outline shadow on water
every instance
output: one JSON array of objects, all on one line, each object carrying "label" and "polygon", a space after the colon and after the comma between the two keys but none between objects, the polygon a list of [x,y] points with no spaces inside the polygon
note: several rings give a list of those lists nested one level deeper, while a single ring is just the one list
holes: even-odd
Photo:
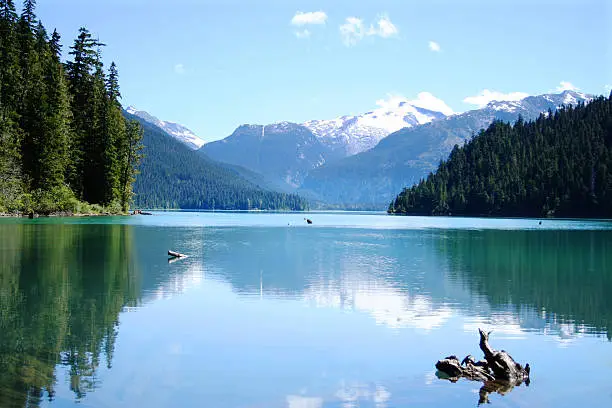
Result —
[{"label": "shadow on water", "polygon": [[36,225],[14,224],[0,227],[0,264],[2,268],[0,275],[0,407],[37,407],[45,399],[54,400],[57,377],[57,367],[65,367],[76,400],[81,400],[90,391],[99,386],[96,375],[101,364],[111,368],[115,343],[118,332],[118,317],[123,307],[137,304],[138,298],[137,268],[131,256],[131,227],[123,225]]}]

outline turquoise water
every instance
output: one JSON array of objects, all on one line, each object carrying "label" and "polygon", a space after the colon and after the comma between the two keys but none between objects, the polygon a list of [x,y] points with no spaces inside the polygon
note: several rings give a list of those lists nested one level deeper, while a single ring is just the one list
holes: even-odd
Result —
[{"label": "turquoise water", "polygon": [[[435,361],[449,354],[480,356],[477,328],[492,330],[491,345],[509,351],[517,361],[532,365],[532,383],[488,398],[494,406],[610,406],[612,399],[612,223],[604,221],[535,220],[388,216],[374,213],[209,213],[169,212],[151,216],[21,220],[0,218],[0,406],[101,407],[172,407],[176,406],[316,408],[327,407],[476,406],[481,384],[462,380],[453,384],[435,377]],[[168,263],[167,249],[183,252],[189,257]],[[307,226],[304,217],[314,220]]]}]

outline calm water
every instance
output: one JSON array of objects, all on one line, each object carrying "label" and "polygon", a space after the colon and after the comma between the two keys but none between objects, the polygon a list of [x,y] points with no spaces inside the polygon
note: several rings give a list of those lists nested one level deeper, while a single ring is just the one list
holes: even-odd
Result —
[{"label": "calm water", "polygon": [[[309,213],[315,224],[306,226],[302,214],[158,213],[148,217],[72,219],[0,220],[0,407],[72,407],[77,403],[83,407],[288,407],[292,408],[437,406],[472,407],[478,403],[480,383],[461,380],[454,384],[436,378],[434,363],[448,354],[479,356],[477,327],[493,330],[491,344],[532,365],[532,385],[517,387],[505,395],[490,395],[493,406],[612,406],[612,222],[511,220],[397,217],[376,214]],[[165,252],[172,248],[190,257],[169,264]]]}]

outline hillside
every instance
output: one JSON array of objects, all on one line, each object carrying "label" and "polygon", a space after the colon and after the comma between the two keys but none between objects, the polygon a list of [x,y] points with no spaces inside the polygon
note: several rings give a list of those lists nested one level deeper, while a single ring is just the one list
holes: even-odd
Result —
[{"label": "hillside", "polygon": [[334,156],[306,127],[294,123],[285,122],[269,125],[244,125],[239,127],[228,138],[206,144],[200,151],[217,161],[240,166],[263,175],[267,181],[273,185],[283,185],[287,188],[295,189],[300,185],[310,170],[329,160]]},{"label": "hillside", "polygon": [[237,171],[228,168],[191,149],[169,135],[160,128],[149,123],[145,120],[124,112],[126,117],[138,120],[144,129],[144,157],[135,184],[135,205],[140,208],[224,209],[246,210],[251,209],[286,210],[302,210],[307,208],[307,202],[297,195],[280,193],[265,190],[241,177]]},{"label": "hillside", "polygon": [[440,160],[447,158],[454,145],[463,143],[495,120],[514,122],[521,116],[526,119],[536,119],[540,113],[556,109],[562,105],[574,104],[591,100],[589,95],[571,91],[566,91],[561,93],[531,96],[519,101],[493,101],[484,108],[470,111],[409,128],[405,128],[386,137],[371,150],[324,165],[310,172],[298,192],[329,203],[345,205],[377,206],[382,209],[405,187],[414,184],[436,168]]},{"label": "hillside", "polygon": [[415,186],[403,190],[389,206],[389,212],[407,214],[524,216],[533,217],[547,216],[570,217],[612,217],[612,116],[612,93],[609,98],[599,97],[587,105],[579,104],[575,107],[564,107],[554,113],[540,115],[535,121],[527,122],[520,120],[513,125],[496,121],[463,147],[455,146],[447,161],[442,161],[435,172]]}]

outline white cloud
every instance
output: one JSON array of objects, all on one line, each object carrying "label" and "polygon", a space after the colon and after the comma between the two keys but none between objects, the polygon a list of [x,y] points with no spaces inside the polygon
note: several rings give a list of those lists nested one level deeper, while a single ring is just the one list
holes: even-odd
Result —
[{"label": "white cloud", "polygon": [[380,99],[376,101],[376,105],[385,110],[395,110],[403,102],[416,107],[443,113],[446,115],[452,115],[454,112],[444,101],[436,97],[432,94],[428,92],[420,92],[415,99],[409,100],[403,96],[395,94],[388,94],[386,99]]},{"label": "white cloud", "polygon": [[308,12],[304,13],[304,12],[299,11],[292,17],[291,24],[295,26],[301,26],[311,24],[325,24],[327,19],[327,15],[324,11]]},{"label": "white cloud", "polygon": [[300,39],[306,39],[310,38],[311,34],[311,32],[307,29],[302,29],[304,30],[299,30],[295,32],[296,37]]},{"label": "white cloud", "polygon": [[436,97],[428,92],[422,92],[417,95],[417,99],[409,101],[411,105],[430,110],[444,113],[446,115],[452,115],[454,112],[444,101]]},{"label": "white cloud", "polygon": [[343,43],[347,46],[353,46],[355,45],[366,36],[377,36],[383,38],[389,38],[398,35],[399,31],[397,27],[392,23],[388,16],[383,15],[378,18],[375,24],[371,24],[367,31],[362,19],[353,16],[347,17],[344,24],[340,25],[339,29]]},{"label": "white cloud", "polygon": [[365,36],[365,31],[364,26],[362,20],[356,17],[348,17],[343,25],[339,28],[344,45],[349,46],[353,46]]},{"label": "white cloud", "polygon": [[604,89],[609,92],[610,91],[612,91],[612,85],[608,84],[604,86]]},{"label": "white cloud", "polygon": [[440,46],[437,42],[431,41],[429,41],[429,47],[431,51],[437,52],[441,51],[441,47]]},{"label": "white cloud", "polygon": [[578,88],[571,83],[567,81],[561,81],[559,86],[557,86],[556,91],[558,92],[562,92],[567,90],[574,91],[576,91],[580,89]]},{"label": "white cloud", "polygon": [[368,31],[367,35],[375,35],[379,36],[383,38],[388,38],[396,35],[400,32],[395,25],[391,21],[387,15],[381,15],[375,25],[371,25]]},{"label": "white cloud", "polygon": [[492,91],[485,89],[478,94],[478,95],[466,97],[463,102],[481,107],[486,106],[489,102],[494,101],[517,101],[523,99],[530,95],[523,92],[513,92],[505,94],[497,91]]},{"label": "white cloud", "polygon": [[176,74],[182,75],[185,73],[185,69],[183,64],[181,63],[174,65],[174,70]]}]

